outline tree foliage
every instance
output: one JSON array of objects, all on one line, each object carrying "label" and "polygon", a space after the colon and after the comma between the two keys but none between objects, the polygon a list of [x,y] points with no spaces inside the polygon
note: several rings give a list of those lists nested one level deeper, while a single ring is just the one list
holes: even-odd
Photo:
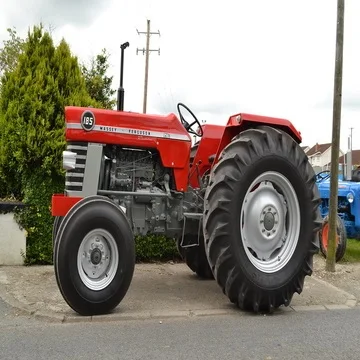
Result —
[{"label": "tree foliage", "polygon": [[0,111],[3,115],[1,120],[2,138],[2,148],[0,162],[13,177],[17,181],[22,180],[17,178],[18,175],[27,176],[40,169],[44,174],[56,176],[60,175],[61,163],[61,153],[64,148],[64,106],[69,105],[87,106],[96,104],[87,93],[84,80],[76,57],[72,56],[68,45],[63,39],[56,48],[49,33],[43,31],[42,27],[34,27],[33,31],[28,33],[23,52],[19,57],[17,67],[6,75],[3,84],[0,105]]},{"label": "tree foliage", "polygon": [[3,46],[0,50],[0,76],[5,74],[5,73],[13,71],[16,67],[18,62],[19,55],[23,52],[24,48],[24,40],[18,36],[15,28],[8,28],[7,31],[9,36],[8,40],[3,41]]},{"label": "tree foliage", "polygon": [[1,131],[0,174],[6,175],[6,184],[8,188],[18,199],[32,205],[24,211],[20,219],[28,233],[27,243],[28,253],[33,255],[37,253],[42,262],[51,261],[51,254],[48,250],[51,243],[51,215],[49,211],[52,193],[57,192],[64,186],[64,177],[61,161],[61,154],[65,148],[64,125],[64,107],[69,105],[78,106],[99,106],[88,94],[77,58],[71,54],[68,44],[63,39],[57,47],[48,32],[44,32],[42,27],[35,26],[26,39],[23,52],[19,56],[17,65],[12,71],[8,71],[4,77],[0,102],[0,125]]},{"label": "tree foliage", "polygon": [[111,89],[113,78],[106,75],[109,68],[109,55],[106,50],[107,49],[102,49],[101,53],[91,59],[89,68],[84,63],[82,66],[82,72],[84,76],[87,90],[91,97],[96,100],[100,104],[102,108],[108,109],[112,109],[116,103],[116,99],[114,98],[115,90]]}]

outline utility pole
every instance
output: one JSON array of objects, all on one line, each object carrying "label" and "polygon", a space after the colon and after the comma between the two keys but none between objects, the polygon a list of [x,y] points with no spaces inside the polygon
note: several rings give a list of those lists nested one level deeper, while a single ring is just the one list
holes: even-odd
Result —
[{"label": "utility pole", "polygon": [[335,72],[334,77],[333,111],[332,143],[331,162],[330,194],[329,229],[328,244],[326,260],[326,271],[335,272],[336,239],[337,231],[337,219],[338,197],[338,185],[339,151],[341,119],[342,95],[342,79],[343,57],[344,20],[344,0],[337,0],[337,17],[336,40]]},{"label": "utility pole", "polygon": [[137,30],[138,35],[139,34],[145,34],[146,36],[146,48],[141,49],[137,48],[136,51],[137,56],[139,51],[145,54],[145,69],[144,90],[143,109],[143,113],[146,113],[147,103],[147,97],[148,81],[149,59],[149,53],[155,51],[160,55],[160,48],[155,50],[156,49],[150,49],[150,35],[159,35],[160,37],[160,31],[155,32],[151,32],[150,29],[150,20],[147,20],[147,31],[145,32],[140,32]]}]

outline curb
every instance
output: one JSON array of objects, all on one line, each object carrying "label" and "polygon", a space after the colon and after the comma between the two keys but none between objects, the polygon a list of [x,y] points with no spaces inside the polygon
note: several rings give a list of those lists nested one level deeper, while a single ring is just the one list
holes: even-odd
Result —
[{"label": "curb", "polygon": [[282,306],[272,314],[256,314],[244,311],[230,305],[229,308],[217,309],[178,310],[158,311],[153,312],[149,311],[125,313],[120,312],[104,315],[91,316],[71,315],[64,315],[54,312],[46,310],[33,310],[29,305],[18,300],[11,295],[7,293],[6,289],[0,287],[0,298],[15,310],[17,316],[21,315],[26,316],[33,317],[38,320],[53,323],[59,323],[64,324],[90,322],[94,323],[103,322],[150,320],[159,320],[160,324],[165,319],[183,318],[181,319],[199,318],[211,316],[232,315],[241,316],[250,315],[273,316],[280,313],[290,312],[317,311],[321,310],[326,311],[331,311],[351,309],[359,305],[355,296],[330,284],[325,281],[314,276],[311,276],[314,280],[330,288],[335,291],[342,293],[346,298],[345,304],[304,305],[289,305],[288,307]]},{"label": "curb", "polygon": [[[350,308],[352,308],[356,306],[357,304],[357,300],[355,296],[354,295],[347,292],[315,276],[312,276],[314,280],[324,285],[325,286],[330,288],[335,291],[342,293],[347,299],[344,305]],[[330,306],[331,308],[331,305],[324,305],[326,306]]]}]

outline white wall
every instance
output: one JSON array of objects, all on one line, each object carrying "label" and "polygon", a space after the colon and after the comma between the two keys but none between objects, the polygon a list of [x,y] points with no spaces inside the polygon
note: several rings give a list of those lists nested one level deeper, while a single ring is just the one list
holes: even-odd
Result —
[{"label": "white wall", "polygon": [[26,249],[26,234],[24,230],[20,230],[19,226],[15,220],[12,212],[7,214],[0,214],[0,265],[23,265],[23,258],[21,255],[22,251],[25,255]]},{"label": "white wall", "polygon": [[[320,166],[324,167],[327,164],[331,163],[331,151],[332,147],[331,147],[325,151],[322,155],[321,158],[321,162]],[[339,153],[339,157],[340,157],[345,154],[340,150]]]}]

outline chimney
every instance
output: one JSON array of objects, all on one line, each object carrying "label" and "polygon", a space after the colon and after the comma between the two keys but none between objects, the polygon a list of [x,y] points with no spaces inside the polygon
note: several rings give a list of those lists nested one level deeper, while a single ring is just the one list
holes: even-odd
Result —
[{"label": "chimney", "polygon": [[315,152],[319,151],[318,150],[319,145],[320,144],[316,143],[315,148]]}]

